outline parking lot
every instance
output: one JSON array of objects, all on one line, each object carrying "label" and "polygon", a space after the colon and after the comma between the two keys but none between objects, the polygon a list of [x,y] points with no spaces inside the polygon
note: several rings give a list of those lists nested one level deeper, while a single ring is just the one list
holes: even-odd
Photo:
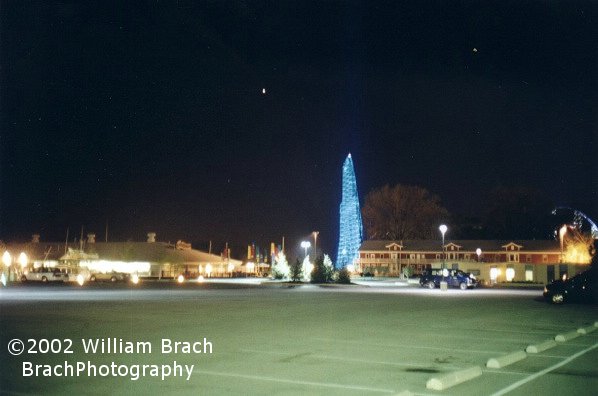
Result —
[{"label": "parking lot", "polygon": [[[73,286],[22,286],[0,290],[0,336],[3,366],[0,372],[0,391],[10,394],[70,393],[163,394],[400,394],[404,392],[421,395],[594,394],[598,386],[598,331],[585,334],[499,369],[486,368],[486,361],[582,328],[592,328],[598,319],[598,307],[590,305],[553,306],[542,302],[540,290],[427,290],[415,286],[371,285],[343,286],[305,286],[211,283],[179,285],[170,283],[135,286],[124,284],[80,288]],[[66,362],[90,362],[96,365],[120,364],[127,367],[178,364],[193,368],[188,380],[183,376],[157,377],[147,376],[132,380],[130,375],[80,376],[23,376],[23,363],[57,365]],[[7,351],[8,342],[14,339],[69,339],[73,341],[72,354],[55,353],[10,355]],[[89,353],[80,345],[82,340],[115,339],[119,342],[147,342],[153,347],[151,353]],[[425,387],[430,380],[479,365],[482,375],[440,391]],[[211,353],[163,353],[159,348],[163,340],[210,343]]]}]

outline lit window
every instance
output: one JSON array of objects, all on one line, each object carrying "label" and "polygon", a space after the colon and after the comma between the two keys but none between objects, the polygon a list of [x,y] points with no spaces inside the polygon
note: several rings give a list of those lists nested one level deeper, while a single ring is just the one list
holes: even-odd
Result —
[{"label": "lit window", "polygon": [[507,281],[508,282],[512,282],[515,276],[515,272],[514,268],[507,268],[505,276]]},{"label": "lit window", "polygon": [[500,273],[500,271],[498,268],[494,267],[490,269],[490,278],[493,283],[496,283],[497,281],[497,279]]},{"label": "lit window", "polygon": [[530,282],[534,280],[533,277],[533,267],[530,265],[526,265],[525,274],[525,280]]}]

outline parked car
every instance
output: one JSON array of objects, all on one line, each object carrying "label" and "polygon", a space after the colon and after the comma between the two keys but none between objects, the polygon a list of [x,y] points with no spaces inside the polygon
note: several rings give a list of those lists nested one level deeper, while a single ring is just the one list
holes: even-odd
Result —
[{"label": "parked car", "polygon": [[61,271],[67,274],[69,282],[76,283],[84,283],[89,281],[90,276],[90,272],[86,268],[67,266],[61,267]]},{"label": "parked car", "polygon": [[436,269],[432,269],[424,272],[420,278],[420,286],[432,289],[440,286],[441,281],[446,281],[448,287],[457,287],[463,290],[470,288],[475,288],[478,284],[478,282],[474,275],[465,272],[461,270]]},{"label": "parked car", "polygon": [[598,302],[598,269],[591,269],[580,273],[569,279],[565,280],[556,280],[545,286],[543,295],[546,301],[551,303],[558,304],[569,302],[578,302],[587,303]]},{"label": "parked car", "polygon": [[36,281],[45,283],[50,282],[61,282],[68,281],[68,274],[62,272],[58,269],[40,267],[40,268],[25,270],[21,277],[21,282]]},{"label": "parked car", "polygon": [[90,282],[102,281],[119,282],[123,282],[129,280],[129,274],[118,272],[108,272],[104,273],[100,272],[90,274],[89,279]]}]

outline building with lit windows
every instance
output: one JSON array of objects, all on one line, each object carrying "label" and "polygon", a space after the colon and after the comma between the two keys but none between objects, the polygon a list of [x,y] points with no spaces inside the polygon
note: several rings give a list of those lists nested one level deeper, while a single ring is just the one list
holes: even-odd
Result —
[{"label": "building with lit windows", "polygon": [[459,240],[447,241],[444,246],[438,240],[407,240],[401,241],[369,240],[363,242],[359,250],[359,273],[377,276],[401,276],[405,268],[411,268],[413,274],[420,274],[424,269],[437,268],[458,269],[472,273],[487,284],[506,282],[522,282],[547,283],[565,276],[572,276],[588,268],[589,262],[587,256],[577,255],[568,248],[561,251],[560,241],[550,240]]},{"label": "building with lit windows", "polygon": [[[31,241],[26,243],[9,243],[2,248],[11,258],[10,271],[13,275],[11,280],[19,280],[16,275],[29,268],[57,268],[68,273],[76,273],[82,269],[95,273],[104,273],[117,272],[135,274],[142,278],[172,278],[181,275],[191,279],[199,276],[210,277],[228,277],[246,274],[241,261],[193,249],[191,244],[179,241],[175,244],[156,241],[156,233],[148,233],[148,239],[144,242],[96,242],[95,235],[90,233],[85,240],[78,243],[42,242],[38,234],[34,235]],[[22,252],[26,258],[26,263],[19,263],[17,258]]]}]

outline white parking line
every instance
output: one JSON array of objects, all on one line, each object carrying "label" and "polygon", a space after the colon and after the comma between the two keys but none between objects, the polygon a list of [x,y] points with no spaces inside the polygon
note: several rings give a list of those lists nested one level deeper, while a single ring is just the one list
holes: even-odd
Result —
[{"label": "white parking line", "polygon": [[529,375],[529,372],[522,372],[506,371],[501,369],[497,369],[489,370],[484,369],[483,372],[483,373],[502,374],[514,375],[523,376]]},{"label": "white parking line", "polygon": [[567,356],[557,355],[553,355],[539,354],[531,353],[527,356],[531,358],[537,357],[542,358],[552,358],[563,359],[569,357]]},{"label": "white parking line", "polygon": [[195,373],[206,375],[240,378],[259,381],[267,381],[299,385],[318,387],[342,389],[358,391],[364,391],[395,394],[396,391],[388,389],[366,387],[355,385],[347,385],[332,383],[326,383],[307,381],[293,380],[245,374],[223,372],[219,372],[199,370],[194,370]]},{"label": "white parking line", "polygon": [[581,351],[556,364],[541,371],[531,375],[505,388],[500,390],[490,396],[500,396],[505,394],[515,389],[548,373],[569,363],[575,359],[594,349],[598,348],[598,342],[592,346]]}]

